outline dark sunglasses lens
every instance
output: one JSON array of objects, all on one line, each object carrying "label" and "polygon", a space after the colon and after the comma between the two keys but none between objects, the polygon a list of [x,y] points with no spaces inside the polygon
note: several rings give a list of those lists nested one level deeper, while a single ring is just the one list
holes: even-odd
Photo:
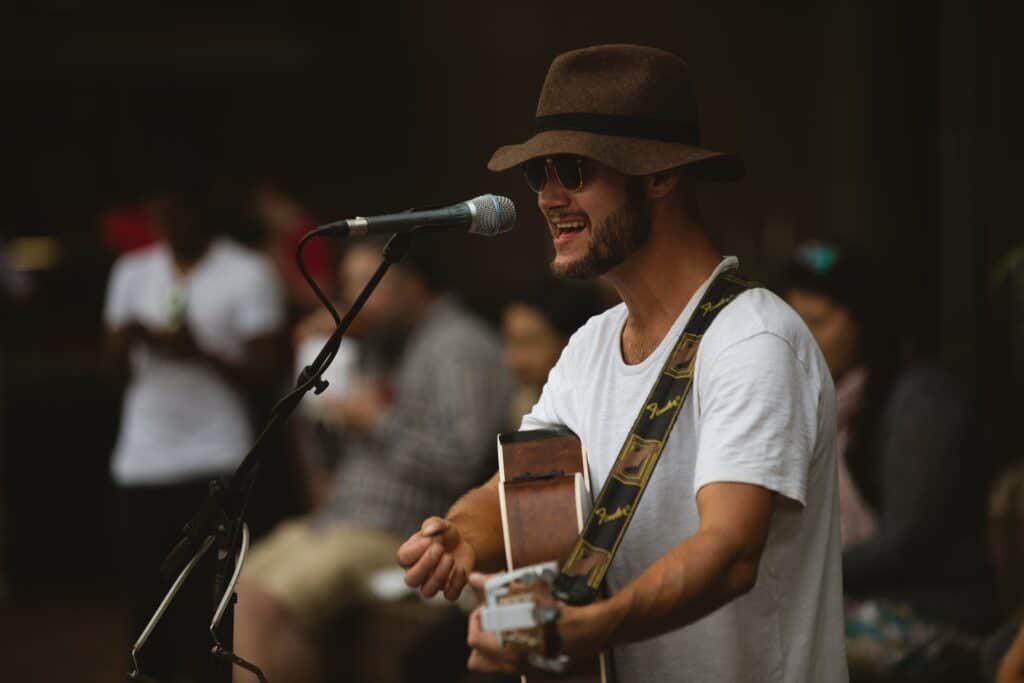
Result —
[{"label": "dark sunglasses lens", "polygon": [[525,180],[528,186],[535,192],[540,192],[543,188],[547,179],[547,168],[545,158],[535,158],[524,162],[522,166]]},{"label": "dark sunglasses lens", "polygon": [[565,189],[572,191],[577,191],[581,189],[583,183],[582,172],[582,166],[580,158],[574,155],[559,155],[552,158],[552,163],[557,174],[560,182]]}]

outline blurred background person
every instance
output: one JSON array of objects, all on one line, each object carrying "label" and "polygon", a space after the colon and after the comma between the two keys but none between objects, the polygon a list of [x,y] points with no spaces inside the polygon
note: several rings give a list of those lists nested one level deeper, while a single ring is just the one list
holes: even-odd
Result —
[{"label": "blurred background person", "polygon": [[[443,294],[444,260],[415,244],[400,264],[392,268],[366,304],[359,367],[362,377],[322,409],[343,444],[325,500],[310,515],[281,524],[264,543],[256,545],[242,575],[235,621],[235,643],[238,654],[262,667],[269,680],[320,681],[327,666],[325,651],[331,644],[322,642],[330,626],[370,600],[365,581],[374,571],[392,566],[395,551],[406,534],[416,530],[425,514],[438,514],[465,491],[495,470],[494,439],[505,423],[511,386],[495,334],[452,298]],[[352,300],[380,262],[379,243],[372,240],[354,243],[347,250],[342,263],[343,300]],[[249,674],[236,669],[236,681],[256,680]]]},{"label": "blurred background person", "polygon": [[516,379],[517,387],[511,407],[510,424],[517,428],[523,415],[530,411],[538,399],[549,372],[556,362],[569,338],[583,323],[606,307],[599,291],[588,284],[549,279],[541,281],[513,297],[502,312],[501,327],[505,361]]},{"label": "blurred background person", "polygon": [[984,513],[989,471],[989,453],[963,396],[948,375],[934,364],[911,358],[899,324],[900,311],[907,305],[897,285],[863,251],[822,242],[808,242],[796,248],[784,296],[807,324],[820,345],[836,385],[844,588],[847,600],[847,649],[854,681],[890,677],[894,680],[959,680],[965,670],[976,671],[977,662],[970,661],[970,642],[962,634],[982,634],[994,626],[996,615],[993,580],[988,564],[984,536]]},{"label": "blurred background person", "polygon": [[[298,462],[303,474],[304,496],[311,509],[324,503],[330,487],[331,474],[343,451],[344,441],[338,433],[344,429],[337,419],[338,403],[351,397],[355,389],[380,380],[382,391],[387,391],[387,369],[394,360],[394,343],[385,342],[377,348],[369,348],[364,338],[382,299],[373,295],[363,308],[370,311],[355,317],[341,341],[337,354],[322,376],[329,384],[321,394],[307,393],[292,420],[292,429],[298,450]],[[344,315],[380,263],[380,249],[358,248],[340,260],[324,291],[340,315]],[[318,300],[319,308],[306,315],[293,326],[294,371],[296,375],[313,362],[337,326],[334,319]]]},{"label": "blurred background person", "polygon": [[[320,308],[321,304],[302,276],[296,264],[296,249],[301,238],[318,225],[314,214],[281,179],[263,178],[254,182],[249,193],[248,207],[255,221],[261,248],[273,263],[286,288],[290,319],[294,321]],[[333,239],[310,239],[303,251],[303,260],[309,274],[323,287],[332,281],[337,265]]]},{"label": "blurred background person", "polygon": [[[107,333],[107,352],[114,371],[125,383],[122,417],[110,469],[119,491],[118,539],[133,616],[132,637],[140,633],[170,583],[158,581],[159,566],[206,495],[208,480],[231,473],[255,440],[246,405],[247,394],[276,377],[280,367],[284,298],[272,266],[258,254],[218,236],[219,226],[209,220],[201,159],[170,156],[148,160],[156,166],[151,188],[141,203],[161,239],[153,245],[134,250],[119,258],[111,271],[103,315]],[[163,680],[211,680],[208,631],[210,583],[194,576],[142,653],[144,671]]]}]

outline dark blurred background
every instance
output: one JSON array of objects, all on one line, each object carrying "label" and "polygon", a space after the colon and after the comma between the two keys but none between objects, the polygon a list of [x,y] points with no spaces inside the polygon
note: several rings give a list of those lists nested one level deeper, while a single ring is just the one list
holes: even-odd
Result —
[{"label": "dark blurred background", "polygon": [[[838,238],[890,255],[898,271],[882,305],[902,310],[919,345],[938,354],[983,404],[1000,400],[990,380],[999,373],[987,284],[995,262],[1023,237],[1016,206],[1021,180],[1023,96],[1019,87],[1021,47],[1008,2],[947,0],[930,3],[786,2],[542,2],[496,3],[455,1],[337,3],[331,11],[310,3],[128,2],[45,0],[17,13],[6,9],[0,29],[0,138],[6,167],[0,235],[24,293],[6,298],[0,320],[0,431],[6,607],[0,642],[9,666],[43,652],[17,644],[72,628],[87,643],[93,624],[103,622],[105,598],[114,592],[108,463],[118,421],[119,394],[97,376],[103,294],[114,253],[102,238],[100,216],[135,193],[138,157],[154,140],[187,138],[201,148],[208,172],[225,186],[261,175],[281,179],[323,220],[463,200],[489,191],[510,196],[519,206],[519,227],[501,239],[446,238],[462,265],[451,276],[466,299],[493,321],[507,294],[546,273],[547,238],[531,194],[516,173],[495,177],[483,168],[493,148],[529,137],[537,92],[553,55],[601,42],[637,42],[669,49],[689,60],[696,83],[706,146],[740,153],[749,173],[738,185],[703,187],[704,213],[724,252],[738,254],[750,273],[770,284],[778,278],[795,244],[809,237]],[[122,668],[83,644],[82,661],[100,667],[73,680],[117,680]],[[252,230],[241,217],[227,228],[245,240]],[[63,617],[68,609],[95,615],[76,626]]]}]

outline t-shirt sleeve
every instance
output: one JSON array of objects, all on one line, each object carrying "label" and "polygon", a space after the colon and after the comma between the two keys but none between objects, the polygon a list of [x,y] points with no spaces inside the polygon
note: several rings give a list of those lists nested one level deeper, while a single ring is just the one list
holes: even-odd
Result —
[{"label": "t-shirt sleeve", "polygon": [[284,293],[275,269],[264,259],[260,259],[249,272],[247,291],[243,304],[238,308],[237,322],[238,332],[245,337],[254,337],[276,331],[283,327],[285,320],[285,308]]},{"label": "t-shirt sleeve", "polygon": [[737,482],[759,485],[805,505],[808,476],[818,424],[818,389],[791,346],[780,337],[764,331],[725,348],[699,370],[698,386],[700,421],[694,488],[695,494],[704,485],[715,482]]},{"label": "t-shirt sleeve", "polygon": [[129,322],[130,314],[130,303],[131,281],[129,263],[122,258],[115,262],[110,274],[106,291],[103,312],[103,322],[108,329],[115,330]]}]

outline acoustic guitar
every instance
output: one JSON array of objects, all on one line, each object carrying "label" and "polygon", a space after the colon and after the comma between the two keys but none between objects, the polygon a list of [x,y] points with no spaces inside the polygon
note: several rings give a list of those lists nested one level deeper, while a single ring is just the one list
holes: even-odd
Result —
[{"label": "acoustic guitar", "polygon": [[[535,430],[501,434],[498,438],[500,487],[499,491],[507,570],[511,572],[530,566],[552,561],[562,566],[590,512],[591,502],[589,474],[585,452],[579,439],[569,430]],[[610,683],[611,675],[608,657],[603,653],[588,662],[574,662],[567,673],[557,674],[539,671],[522,676],[523,683],[540,683],[544,681],[569,681],[573,683]],[[529,645],[544,637],[540,630],[501,634],[507,639]],[[512,590],[507,600],[523,599]],[[528,592],[531,587],[527,586],[521,590]]]}]

